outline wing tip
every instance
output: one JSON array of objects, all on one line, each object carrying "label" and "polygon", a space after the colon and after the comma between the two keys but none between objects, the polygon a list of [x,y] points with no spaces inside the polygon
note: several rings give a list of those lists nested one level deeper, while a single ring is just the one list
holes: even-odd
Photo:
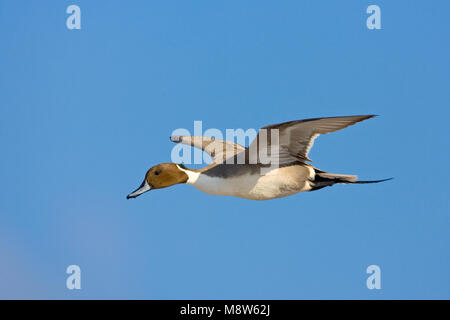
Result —
[{"label": "wing tip", "polygon": [[380,115],[375,114],[372,114],[368,115],[364,115],[358,116],[361,118],[356,121],[359,122],[374,118],[378,117]]},{"label": "wing tip", "polygon": [[172,142],[179,143],[182,141],[182,136],[170,136],[169,138]]},{"label": "wing tip", "polygon": [[[377,114],[371,114],[367,115],[363,115],[347,116],[342,116],[344,117],[348,117],[361,118],[361,120],[359,121],[361,121],[377,117],[379,117],[379,115]],[[339,118],[338,116],[337,118]]]}]

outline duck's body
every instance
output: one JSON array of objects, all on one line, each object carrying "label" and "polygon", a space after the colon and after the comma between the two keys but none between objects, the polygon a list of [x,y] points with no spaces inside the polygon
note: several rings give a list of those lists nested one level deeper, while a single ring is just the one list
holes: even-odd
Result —
[{"label": "duck's body", "polygon": [[205,137],[175,136],[171,137],[171,141],[189,145],[199,148],[208,153],[213,159],[213,163],[202,169],[196,170],[187,168],[182,164],[166,163],[157,165],[148,170],[145,179],[139,188],[126,197],[134,198],[149,190],[163,188],[180,183],[187,183],[208,194],[226,196],[231,196],[254,200],[267,200],[289,196],[300,192],[316,190],[339,183],[371,183],[380,182],[386,180],[364,181],[357,181],[356,175],[345,175],[328,173],[315,168],[306,162],[311,161],[307,156],[315,138],[319,135],[336,131],[374,116],[361,116],[321,118],[293,121],[267,126],[261,129],[256,138],[248,148],[231,142]]},{"label": "duck's body", "polygon": [[[261,174],[258,165],[252,165],[238,164],[232,165],[222,164],[218,166],[205,171],[195,171],[181,168],[188,176],[187,184],[191,185],[204,192],[212,195],[231,196],[253,200],[267,200],[289,196],[304,191],[311,191],[310,181],[314,178],[315,172],[311,166],[303,166],[298,164],[272,169],[265,174]],[[236,173],[225,177],[219,172],[226,170]],[[230,168],[222,168],[226,166]]]}]

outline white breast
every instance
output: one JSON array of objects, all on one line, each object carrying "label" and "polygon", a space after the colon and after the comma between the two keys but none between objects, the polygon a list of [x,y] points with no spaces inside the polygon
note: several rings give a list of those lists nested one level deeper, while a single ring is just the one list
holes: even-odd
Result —
[{"label": "white breast", "polygon": [[308,180],[314,173],[313,168],[297,165],[295,166],[285,167],[272,170],[263,175],[257,174],[250,174],[229,178],[225,178],[211,177],[201,173],[185,170],[189,177],[187,183],[208,194],[232,196],[256,200],[264,200],[288,196],[303,191],[311,190]]}]

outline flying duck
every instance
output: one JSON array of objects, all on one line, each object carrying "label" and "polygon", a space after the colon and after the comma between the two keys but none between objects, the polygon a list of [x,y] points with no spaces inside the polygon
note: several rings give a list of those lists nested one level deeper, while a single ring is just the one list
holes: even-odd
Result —
[{"label": "flying duck", "polygon": [[330,173],[320,170],[309,164],[308,154],[316,137],[342,129],[361,121],[374,117],[374,115],[317,118],[285,122],[266,126],[260,129],[257,135],[248,148],[238,144],[208,137],[192,136],[170,136],[171,141],[188,145],[198,148],[209,154],[212,159],[212,163],[201,169],[190,169],[181,164],[171,163],[163,163],[152,167],[148,170],[140,187],[128,195],[127,199],[134,198],[150,190],[165,188],[176,184],[185,183],[191,185],[204,192],[213,195],[232,196],[254,200],[267,200],[289,196],[300,192],[317,190],[336,184],[356,184],[377,183],[391,179],[364,181],[359,181],[355,175],[339,174]]}]

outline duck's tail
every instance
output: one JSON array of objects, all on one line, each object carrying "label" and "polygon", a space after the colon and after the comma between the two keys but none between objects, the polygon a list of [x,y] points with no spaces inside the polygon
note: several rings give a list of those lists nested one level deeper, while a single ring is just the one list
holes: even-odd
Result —
[{"label": "duck's tail", "polygon": [[377,183],[394,179],[392,178],[384,179],[380,180],[362,181],[357,180],[357,176],[355,175],[336,174],[332,173],[328,173],[315,168],[314,167],[315,172],[315,176],[311,184],[312,189],[309,191],[314,191],[329,186],[336,184],[362,184]]}]

